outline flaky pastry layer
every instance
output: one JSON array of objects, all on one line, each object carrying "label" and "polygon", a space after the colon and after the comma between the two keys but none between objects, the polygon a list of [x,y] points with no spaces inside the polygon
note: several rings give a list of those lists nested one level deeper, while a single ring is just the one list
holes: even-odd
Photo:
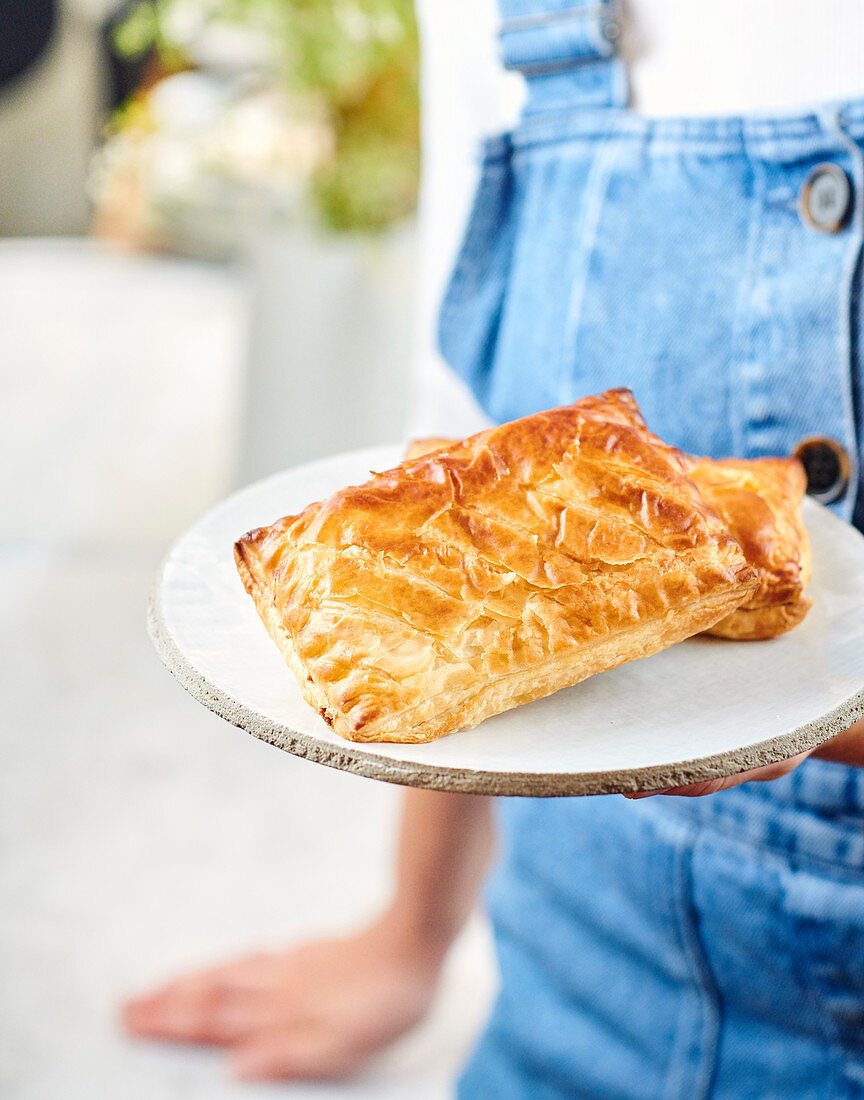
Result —
[{"label": "flaky pastry layer", "polygon": [[264,622],[296,676],[306,699],[339,734],[355,741],[428,741],[665,647],[715,624],[755,594],[760,580],[722,521],[705,505],[688,473],[688,459],[639,427],[640,416],[629,390],[608,393],[506,424],[405,463],[241,538],[234,547],[238,568]]}]

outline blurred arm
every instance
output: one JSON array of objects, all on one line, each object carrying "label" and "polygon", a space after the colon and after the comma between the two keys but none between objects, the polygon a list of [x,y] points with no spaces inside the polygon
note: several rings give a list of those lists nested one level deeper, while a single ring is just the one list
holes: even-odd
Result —
[{"label": "blurred arm", "polygon": [[389,915],[396,927],[413,937],[421,938],[433,950],[443,955],[471,912],[493,850],[493,836],[490,799],[482,796],[410,789],[406,792],[397,857],[397,887]]}]

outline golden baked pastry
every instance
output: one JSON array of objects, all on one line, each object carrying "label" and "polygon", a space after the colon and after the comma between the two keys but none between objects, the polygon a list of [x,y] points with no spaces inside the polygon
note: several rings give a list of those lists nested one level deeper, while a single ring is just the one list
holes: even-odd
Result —
[{"label": "golden baked pastry", "polygon": [[[708,628],[705,633],[738,640],[765,640],[789,631],[803,620],[813,603],[803,594],[811,575],[810,541],[800,513],[806,487],[806,474],[796,458],[720,459],[683,457],[689,476],[699,488],[703,501],[718,515],[741,546],[748,562],[758,570],[760,582],[754,595],[719,622]],[[413,441],[406,450],[409,459],[451,445],[454,441],[436,437]],[[649,432],[634,401],[628,410],[634,430],[642,430],[645,437],[657,443],[658,438]]]},{"label": "golden baked pastry", "polygon": [[719,621],[754,594],[759,580],[721,521],[703,505],[681,454],[633,426],[629,391],[613,392],[509,423],[386,471],[241,538],[235,545],[236,566],[263,620],[297,678],[306,699],[338,733],[354,741],[428,741],[670,645]]},{"label": "golden baked pastry", "polygon": [[812,573],[809,540],[801,515],[801,505],[806,489],[806,475],[800,462],[794,458],[764,458],[751,460],[694,460],[690,475],[697,485],[706,504],[718,514],[741,546],[748,561],[758,570],[760,581],[758,589],[749,599],[706,631],[714,635],[741,640],[761,640],[771,638],[790,630],[803,620],[813,603],[803,594]]}]

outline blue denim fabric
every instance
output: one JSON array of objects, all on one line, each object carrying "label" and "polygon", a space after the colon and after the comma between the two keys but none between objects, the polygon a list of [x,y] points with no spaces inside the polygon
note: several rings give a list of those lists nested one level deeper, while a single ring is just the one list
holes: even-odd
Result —
[{"label": "blue denim fabric", "polygon": [[[501,421],[571,401],[614,384],[632,387],[651,427],[670,442],[697,453],[746,456],[789,453],[805,435],[829,435],[845,445],[854,463],[864,431],[864,392],[861,375],[861,248],[864,235],[864,202],[857,201],[847,228],[835,234],[820,233],[805,225],[797,211],[800,188],[815,165],[829,160],[847,170],[858,196],[864,196],[864,101],[787,119],[647,120],[621,108],[552,110],[530,113],[515,132],[488,141],[475,205],[440,313],[439,338],[443,353],[493,418]],[[856,490],[854,485],[834,510],[850,519]]]},{"label": "blue denim fabric", "polygon": [[837,1100],[864,1096],[864,844],[861,785],[825,804],[825,792],[853,770],[815,761],[775,784],[743,787],[703,799],[659,798],[629,804],[616,795],[590,799],[510,799],[498,801],[504,852],[487,894],[501,973],[501,989],[488,1026],[460,1082],[462,1100],[701,1100]]},{"label": "blue denim fabric", "polygon": [[614,41],[617,35],[616,0],[548,0],[538,12],[537,0],[500,0],[502,20],[500,27],[501,59],[504,66],[521,72],[530,78],[530,93],[525,114],[562,104],[569,107],[577,98],[581,108],[594,107],[623,106],[627,99],[627,80],[625,68],[615,54]]},{"label": "blue denim fabric", "polygon": [[[526,110],[516,130],[486,143],[479,192],[439,318],[442,351],[494,419],[506,420],[621,384],[632,387],[653,430],[693,453],[752,456],[789,453],[804,436],[825,434],[840,441],[860,466],[863,433],[861,257],[864,234],[864,102],[830,105],[794,117],[648,120],[626,109],[626,78],[610,44],[611,5],[569,0],[502,0],[504,62],[530,77]],[[499,800],[504,851],[487,893],[501,968],[501,989],[489,1024],[459,1084],[462,1100],[627,1099],[840,1100],[864,1095],[864,771],[810,760],[785,779],[742,787],[707,798]],[[845,168],[857,198],[847,225],[835,235],[813,231],[799,217],[798,194],[811,169],[826,160]],[[852,519],[858,467],[850,491],[833,508]],[[864,493],[853,517],[864,530]]]}]

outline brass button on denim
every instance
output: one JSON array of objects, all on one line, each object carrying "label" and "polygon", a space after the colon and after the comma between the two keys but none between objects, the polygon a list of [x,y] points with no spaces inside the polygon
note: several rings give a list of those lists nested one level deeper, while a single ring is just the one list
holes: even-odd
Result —
[{"label": "brass button on denim", "polygon": [[834,233],[843,228],[852,205],[853,192],[851,183],[845,171],[835,164],[825,163],[817,166],[811,171],[801,189],[799,200],[799,207],[802,219],[810,227],[821,232]]},{"label": "brass button on denim", "polygon": [[804,467],[807,477],[807,493],[819,502],[826,504],[832,503],[842,498],[847,491],[850,475],[850,461],[846,449],[835,440],[827,437],[815,436],[802,440],[794,452]]}]

